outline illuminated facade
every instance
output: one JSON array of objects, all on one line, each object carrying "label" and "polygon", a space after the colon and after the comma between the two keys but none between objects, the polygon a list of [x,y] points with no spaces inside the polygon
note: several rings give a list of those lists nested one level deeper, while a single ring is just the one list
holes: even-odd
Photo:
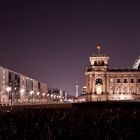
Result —
[{"label": "illuminated facade", "polygon": [[90,67],[88,68],[87,69],[85,73],[86,79],[86,93],[87,100],[93,101],[102,100],[138,100],[140,97],[140,59],[137,59],[132,69],[110,69],[108,65],[109,60],[109,56],[104,54],[101,54],[100,51],[100,46],[97,47],[99,53],[92,56],[89,58],[90,62]]},{"label": "illuminated facade", "polygon": [[41,100],[46,96],[47,90],[47,86],[46,84],[30,78],[21,74],[15,72],[5,68],[1,67],[0,68],[0,104],[14,104],[23,103],[36,102]]}]

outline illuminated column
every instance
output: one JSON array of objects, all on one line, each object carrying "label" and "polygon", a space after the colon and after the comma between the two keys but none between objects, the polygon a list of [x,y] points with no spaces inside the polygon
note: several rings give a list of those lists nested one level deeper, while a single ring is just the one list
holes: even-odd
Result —
[{"label": "illuminated column", "polygon": [[108,76],[107,79],[107,91],[109,95],[110,93],[110,76]]},{"label": "illuminated column", "polygon": [[121,79],[121,95],[123,92],[123,78],[119,78]]},{"label": "illuminated column", "polygon": [[23,103],[24,101],[25,96],[24,95],[25,90],[24,89],[20,89],[20,103]]},{"label": "illuminated column", "polygon": [[76,85],[76,97],[78,97],[78,85]]},{"label": "illuminated column", "polygon": [[128,94],[130,94],[130,76],[128,79]]},{"label": "illuminated column", "polygon": [[114,76],[113,80],[114,92],[113,94],[116,94],[117,92],[116,87],[117,89],[116,82],[117,80]]},{"label": "illuminated column", "polygon": [[[95,93],[95,79],[96,78],[92,77],[92,93]],[[87,92],[87,89],[86,90]]]},{"label": "illuminated column", "polygon": [[137,78],[135,78],[135,92],[137,95]]},{"label": "illuminated column", "polygon": [[[11,104],[11,110],[12,110],[12,92],[11,91],[12,89],[11,87],[7,87],[6,90],[8,93],[9,96],[11,96],[10,98],[11,98],[11,103],[10,104]],[[11,93],[10,93],[11,92]],[[10,95],[9,94],[10,94]]]},{"label": "illuminated column", "polygon": [[92,81],[93,79],[91,73],[89,76],[89,92],[92,93],[93,83],[92,85],[93,82]]}]

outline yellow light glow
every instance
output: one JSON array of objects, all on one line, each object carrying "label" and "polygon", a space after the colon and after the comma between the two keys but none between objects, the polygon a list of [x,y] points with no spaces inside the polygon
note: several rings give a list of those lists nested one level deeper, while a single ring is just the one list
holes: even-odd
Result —
[{"label": "yellow light glow", "polygon": [[97,48],[97,49],[101,49],[101,47],[98,43]]},{"label": "yellow light glow", "polygon": [[30,91],[31,96],[34,92],[35,91]]},{"label": "yellow light glow", "polygon": [[21,93],[25,93],[23,92],[26,90],[22,89],[20,91]]},{"label": "yellow light glow", "polygon": [[45,93],[41,94],[44,96],[45,96]]},{"label": "yellow light glow", "polygon": [[11,91],[11,87],[7,87],[6,90],[7,92]]},{"label": "yellow light glow", "polygon": [[101,94],[102,92],[102,86],[101,85],[97,85],[96,90],[97,94]]}]

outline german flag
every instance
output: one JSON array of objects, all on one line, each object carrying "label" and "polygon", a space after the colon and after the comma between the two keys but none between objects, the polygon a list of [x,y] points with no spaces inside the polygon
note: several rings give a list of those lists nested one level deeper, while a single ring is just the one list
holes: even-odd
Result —
[{"label": "german flag", "polygon": [[97,44],[96,48],[98,49],[102,49],[101,48],[100,44]]}]

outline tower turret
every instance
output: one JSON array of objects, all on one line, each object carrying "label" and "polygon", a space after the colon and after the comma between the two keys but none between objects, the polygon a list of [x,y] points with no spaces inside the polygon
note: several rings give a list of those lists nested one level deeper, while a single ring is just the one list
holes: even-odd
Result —
[{"label": "tower turret", "polygon": [[109,56],[105,54],[102,54],[101,51],[101,46],[99,45],[96,46],[98,53],[93,55],[90,58],[89,56],[90,66],[87,70],[85,74],[86,76],[86,81],[87,93],[91,95],[95,95],[93,96],[91,97],[95,97],[97,98],[102,96],[104,99],[105,101],[106,99],[106,85],[107,79],[106,75],[108,67]]},{"label": "tower turret", "polygon": [[94,70],[107,70],[108,66],[109,56],[108,56],[105,54],[101,54],[101,46],[99,45],[97,45],[98,54],[95,54],[89,58],[91,66]]}]

